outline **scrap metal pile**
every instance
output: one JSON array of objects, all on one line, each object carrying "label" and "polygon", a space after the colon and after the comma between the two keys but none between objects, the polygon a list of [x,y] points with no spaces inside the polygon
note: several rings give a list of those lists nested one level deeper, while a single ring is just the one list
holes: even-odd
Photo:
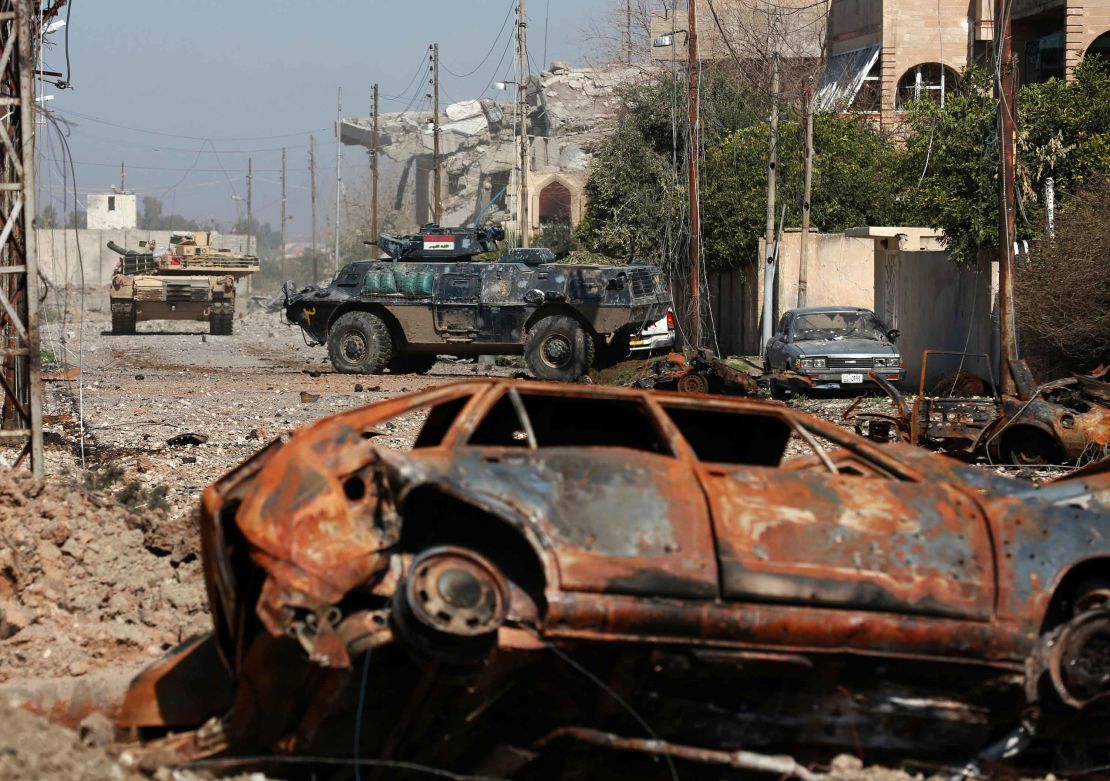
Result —
[{"label": "scrap metal pile", "polygon": [[[1063,752],[1080,764],[1105,762],[1110,683],[1110,469],[1105,462],[1048,485],[1032,486],[898,443],[881,446],[778,403],[489,379],[447,385],[322,419],[261,451],[204,492],[201,511],[202,554],[215,631],[176,650],[141,674],[131,687],[119,726],[138,730],[151,750],[219,762],[246,755],[330,757],[400,770],[417,765],[495,778],[723,778],[735,767],[809,779],[840,750],[971,768],[1001,760],[1024,766],[1058,762]],[[427,416],[411,452],[399,452],[376,443],[392,419],[420,410]],[[809,455],[788,458],[798,442]]]}]

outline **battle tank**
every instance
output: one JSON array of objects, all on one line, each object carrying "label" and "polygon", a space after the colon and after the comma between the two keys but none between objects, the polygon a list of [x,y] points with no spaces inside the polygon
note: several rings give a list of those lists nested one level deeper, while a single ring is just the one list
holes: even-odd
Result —
[{"label": "battle tank", "polygon": [[159,251],[153,242],[140,242],[141,251],[127,249],[109,241],[107,247],[122,256],[113,277],[110,292],[113,335],[134,334],[136,322],[150,320],[182,320],[207,321],[213,335],[232,335],[237,280],[260,270],[257,257],[210,247],[208,232],[171,235],[169,248]]},{"label": "battle tank", "polygon": [[555,253],[547,248],[506,250],[496,261],[474,260],[477,256],[496,252],[505,235],[501,228],[447,228],[429,223],[418,235],[380,235],[376,246],[388,257],[351,262],[339,270],[329,285],[296,290],[291,282],[284,283],[285,317],[316,344],[327,345],[330,361],[338,372],[374,374],[388,368],[395,373],[428,371],[439,353],[460,356],[523,354],[530,373],[542,379],[574,381],[595,364],[626,353],[629,335],[665,315],[672,301],[661,269],[650,265],[587,265],[557,262]]}]

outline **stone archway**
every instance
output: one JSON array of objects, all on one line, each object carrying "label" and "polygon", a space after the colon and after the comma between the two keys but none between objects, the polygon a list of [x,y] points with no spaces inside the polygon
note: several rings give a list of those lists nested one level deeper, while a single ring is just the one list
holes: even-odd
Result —
[{"label": "stone archway", "polygon": [[572,215],[572,195],[570,190],[560,181],[556,179],[547,184],[539,193],[539,204],[538,219],[540,223],[560,221],[570,223]]},{"label": "stone archway", "polygon": [[1085,51],[1085,56],[1089,56],[1093,54],[1101,56],[1110,64],[1110,31],[1107,31],[1095,38]]}]

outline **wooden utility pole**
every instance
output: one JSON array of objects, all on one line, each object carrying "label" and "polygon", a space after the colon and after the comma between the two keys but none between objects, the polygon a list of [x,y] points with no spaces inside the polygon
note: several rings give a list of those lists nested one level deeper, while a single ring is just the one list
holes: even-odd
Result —
[{"label": "wooden utility pole", "polygon": [[777,171],[779,132],[779,55],[776,50],[772,55],[770,135],[770,147],[768,169],[768,188],[766,222],[762,338],[760,347],[761,351],[771,339],[774,314],[773,297],[776,250],[776,230],[775,205],[777,185]]},{"label": "wooden utility pole", "polygon": [[519,71],[520,79],[519,96],[520,128],[521,135],[520,144],[521,159],[520,163],[521,173],[519,187],[520,239],[521,247],[530,247],[530,229],[528,175],[530,167],[530,148],[528,130],[528,101],[527,97],[528,77],[526,30],[527,26],[525,6],[525,0],[519,0],[518,39]]},{"label": "wooden utility pole", "polygon": [[[246,254],[251,254],[251,237],[253,229],[253,204],[252,200],[253,180],[253,159],[248,157],[247,187],[246,202],[247,200]],[[252,275],[247,275],[246,280],[246,289],[248,297],[252,293],[253,287],[251,279]],[[254,254],[257,254],[257,242],[255,242],[255,250]]]},{"label": "wooden utility pole", "polygon": [[995,13],[995,39],[998,80],[995,90],[998,104],[1000,150],[999,155],[999,176],[1001,185],[999,195],[999,307],[1001,364],[1000,369],[1002,394],[1012,394],[1016,391],[1010,363],[1017,360],[1016,327],[1013,306],[1014,247],[1016,238],[1015,207],[1015,145],[1017,128],[1016,83],[1017,74],[1012,51],[1010,4],[1007,0],[996,0]]},{"label": "wooden utility pole", "polygon": [[632,0],[626,0],[626,64],[631,64],[632,60],[633,45],[632,36]]},{"label": "wooden utility pole", "polygon": [[312,284],[316,284],[319,280],[317,234],[317,198],[315,141],[314,136],[310,135],[309,160],[310,177],[311,223],[312,268],[313,268]]},{"label": "wooden utility pole", "polygon": [[813,117],[814,109],[814,93],[812,83],[808,82],[803,86],[802,106],[804,117],[805,136],[804,143],[804,180],[801,225],[799,274],[797,304],[799,308],[807,306],[808,245],[810,228],[812,171],[814,152]]},{"label": "wooden utility pole", "polygon": [[378,238],[378,207],[379,185],[380,146],[379,133],[379,86],[376,82],[373,86],[373,125],[371,158],[372,178],[371,240],[376,242]]},{"label": "wooden utility pole", "polygon": [[286,243],[285,239],[286,231],[286,207],[287,203],[286,192],[286,150],[283,146],[282,151],[281,182],[281,211],[280,242],[280,250],[282,275],[285,279],[288,275],[286,263]]},{"label": "wooden utility pole", "polygon": [[336,135],[336,184],[335,207],[334,250],[334,270],[338,272],[340,260],[340,204],[342,176],[341,171],[341,133],[342,111],[342,87],[338,88]]},{"label": "wooden utility pole", "polygon": [[433,87],[433,127],[434,191],[434,220],[437,225],[441,224],[442,218],[442,201],[441,160],[440,137],[439,100],[439,55],[438,42],[429,46],[432,51]]},{"label": "wooden utility pole", "polygon": [[700,139],[699,107],[700,99],[696,0],[688,0],[688,17],[689,125],[689,186],[690,232],[689,255],[691,271],[691,315],[690,344],[695,350],[701,345],[701,313],[700,258],[701,246],[699,173]]}]

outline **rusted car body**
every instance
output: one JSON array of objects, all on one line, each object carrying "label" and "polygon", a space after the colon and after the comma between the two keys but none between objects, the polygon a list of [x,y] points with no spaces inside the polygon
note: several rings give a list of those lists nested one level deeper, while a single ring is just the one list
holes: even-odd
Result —
[{"label": "rusted car body", "polygon": [[748,372],[735,368],[717,357],[708,349],[700,348],[696,351],[668,353],[664,359],[654,362],[631,383],[634,387],[647,389],[676,390],[686,393],[707,393],[748,396],[757,395],[759,388],[758,378]]},{"label": "rusted car body", "polygon": [[[409,762],[499,777],[544,778],[574,759],[583,740],[618,750],[666,752],[677,762],[750,747],[840,749],[934,752],[950,744],[972,752],[1024,718],[1043,732],[1046,712],[1090,723],[1109,692],[1110,473],[1093,467],[1074,479],[1037,488],[901,444],[881,446],[776,402],[479,379],[408,395],[320,420],[269,446],[205,491],[200,514],[203,560],[215,631],[162,658],[134,681],[119,725],[139,729],[187,757],[263,752],[350,756]],[[376,446],[379,427],[419,411],[427,417],[410,452]],[[649,778],[668,771],[650,760],[645,766],[621,765],[623,774]]]},{"label": "rusted car body", "polygon": [[[932,350],[925,352],[918,395],[908,408],[899,391],[874,373],[870,375],[891,398],[897,409],[896,414],[856,413],[854,404],[844,415],[856,421],[857,432],[882,441],[896,431],[900,440],[963,457],[985,457],[996,463],[1025,465],[1086,463],[1110,456],[1110,385],[1104,381],[1105,372],[1063,379],[1038,386],[1024,361],[1013,361],[1010,367],[1017,391],[1015,395],[999,394],[980,396],[926,393],[925,384],[931,356],[958,356],[962,362],[978,361],[989,368],[989,356]],[[960,378],[953,377],[951,388],[955,390]]]}]

